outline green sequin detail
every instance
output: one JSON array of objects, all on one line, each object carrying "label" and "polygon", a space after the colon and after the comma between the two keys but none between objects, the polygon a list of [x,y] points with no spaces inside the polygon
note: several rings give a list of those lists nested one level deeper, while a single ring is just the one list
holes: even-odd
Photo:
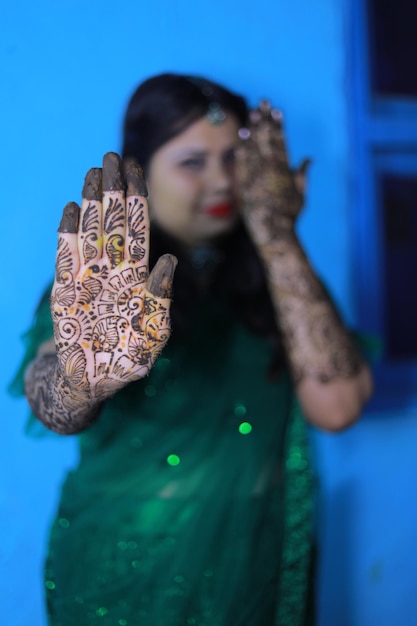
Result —
[{"label": "green sequin detail", "polygon": [[244,422],[239,425],[239,429],[238,429],[240,433],[245,435],[250,433],[252,430],[252,426],[251,424],[247,422]]}]

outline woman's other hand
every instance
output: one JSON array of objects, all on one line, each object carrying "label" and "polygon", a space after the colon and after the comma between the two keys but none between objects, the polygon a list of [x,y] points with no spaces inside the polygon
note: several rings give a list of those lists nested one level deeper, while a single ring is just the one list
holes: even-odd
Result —
[{"label": "woman's other hand", "polygon": [[355,422],[372,391],[372,380],[370,372],[334,306],[310,264],[299,242],[294,228],[295,222],[303,206],[307,160],[295,172],[289,167],[282,127],[282,115],[263,101],[257,110],[252,112],[249,128],[240,130],[241,142],[237,152],[237,176],[241,191],[242,213],[248,229],[264,264],[272,300],[275,308],[277,321],[281,329],[292,375],[305,416],[314,425],[327,430],[340,430]]},{"label": "woman's other hand", "polygon": [[289,165],[282,125],[282,115],[280,111],[271,107],[268,101],[262,101],[258,107],[251,112],[249,126],[239,130],[240,142],[237,151],[237,175],[241,196],[241,204],[243,217],[254,241],[260,246],[267,244],[276,239],[285,231],[293,228],[295,221],[303,206],[306,181],[306,171],[310,162],[307,158],[297,170],[292,170]]}]

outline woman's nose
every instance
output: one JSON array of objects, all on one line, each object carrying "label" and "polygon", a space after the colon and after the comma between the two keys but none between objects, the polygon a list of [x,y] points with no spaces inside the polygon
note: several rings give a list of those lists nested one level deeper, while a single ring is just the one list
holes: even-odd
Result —
[{"label": "woman's nose", "polygon": [[221,160],[215,159],[212,164],[210,168],[208,168],[208,178],[207,182],[214,191],[221,192],[229,191],[233,185],[233,173],[232,168]]}]

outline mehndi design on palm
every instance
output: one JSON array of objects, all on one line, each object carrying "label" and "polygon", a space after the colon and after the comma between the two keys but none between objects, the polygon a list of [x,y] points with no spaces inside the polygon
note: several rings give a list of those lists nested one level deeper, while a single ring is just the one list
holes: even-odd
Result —
[{"label": "mehndi design on palm", "polygon": [[64,385],[73,394],[89,395],[93,401],[101,401],[128,383],[146,376],[170,336],[169,305],[176,259],[170,255],[161,256],[150,277],[148,271],[149,220],[146,197],[146,188],[141,170],[135,163],[129,163],[123,172],[121,159],[114,152],[104,155],[103,170],[95,168],[88,172],[85,180],[81,210],[74,202],[67,205],[60,225],[55,278],[51,299],[51,305],[59,364]]},{"label": "mehndi design on palm", "polygon": [[268,101],[262,101],[257,109],[251,112],[248,128],[242,129],[239,133],[242,140],[237,151],[238,173],[240,184],[243,216],[252,236],[258,245],[263,245],[273,240],[282,229],[292,228],[303,206],[306,169],[310,161],[306,159],[296,171],[292,170],[289,165],[282,125],[282,112],[271,107]]}]

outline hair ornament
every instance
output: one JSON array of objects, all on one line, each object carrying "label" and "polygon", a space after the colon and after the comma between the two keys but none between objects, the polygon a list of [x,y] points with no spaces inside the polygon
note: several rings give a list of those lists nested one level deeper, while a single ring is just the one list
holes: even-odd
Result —
[{"label": "hair ornament", "polygon": [[218,103],[214,102],[209,104],[208,110],[206,116],[206,118],[210,124],[216,125],[220,124],[224,122],[227,116],[226,112],[224,111]]}]

